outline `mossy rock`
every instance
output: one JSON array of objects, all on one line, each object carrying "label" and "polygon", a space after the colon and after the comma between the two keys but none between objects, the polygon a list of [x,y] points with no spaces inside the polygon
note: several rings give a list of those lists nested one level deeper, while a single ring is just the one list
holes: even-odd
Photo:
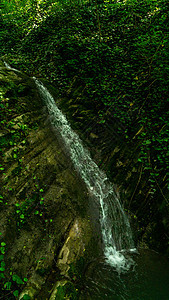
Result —
[{"label": "mossy rock", "polygon": [[[91,229],[86,210],[88,199],[87,192],[84,185],[78,177],[77,173],[72,169],[72,165],[57,137],[52,130],[46,110],[37,90],[34,80],[24,74],[8,69],[3,66],[0,70],[0,78],[2,94],[2,103],[5,103],[3,116],[4,120],[1,135],[1,147],[3,154],[1,163],[2,167],[2,182],[3,184],[0,216],[1,236],[1,242],[6,242],[6,251],[4,257],[6,265],[5,276],[7,281],[10,276],[10,272],[17,274],[21,278],[28,278],[28,282],[26,283],[20,296],[25,297],[29,296],[33,299],[37,298],[42,299],[37,295],[45,294],[49,299],[52,286],[48,279],[53,273],[57,273],[55,263],[58,259],[60,250],[64,245],[69,235],[71,229],[76,219],[84,219],[82,236],[78,236],[79,242],[81,238],[86,248],[93,234]],[[76,247],[72,243],[69,251],[72,263],[76,261],[82,253],[84,249],[78,248],[78,241]],[[45,286],[50,286],[46,291]],[[87,230],[91,232],[87,235]],[[18,288],[21,290],[22,286]],[[4,296],[6,292],[4,289]]]}]

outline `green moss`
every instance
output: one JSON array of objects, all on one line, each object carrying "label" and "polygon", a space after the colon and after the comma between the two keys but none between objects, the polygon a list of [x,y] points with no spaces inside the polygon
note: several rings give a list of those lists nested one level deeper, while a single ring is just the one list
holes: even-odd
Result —
[{"label": "green moss", "polygon": [[78,294],[78,289],[75,289],[74,284],[70,283],[72,282],[68,282],[63,286],[59,286],[57,289],[57,293],[55,299],[56,300],[68,299],[73,300],[77,300],[79,299]]}]

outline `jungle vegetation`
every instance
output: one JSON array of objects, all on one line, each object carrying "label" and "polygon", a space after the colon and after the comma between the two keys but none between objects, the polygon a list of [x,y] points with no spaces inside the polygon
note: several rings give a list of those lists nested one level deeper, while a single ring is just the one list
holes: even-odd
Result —
[{"label": "jungle vegetation", "polygon": [[[155,206],[163,217],[162,222],[166,232],[168,232],[169,224],[168,212],[169,208],[169,103],[169,37],[168,33],[169,23],[168,15],[169,5],[168,0],[128,0],[124,1],[102,0],[24,0],[20,1],[14,0],[1,0],[0,7],[0,55],[15,68],[22,70],[28,74],[45,78],[58,86],[61,94],[67,89],[76,75],[85,87],[85,92],[89,107],[94,113],[99,123],[106,126],[107,118],[111,114],[115,122],[120,122],[119,133],[129,146],[138,142],[140,153],[138,160],[141,176],[146,177],[149,185],[150,200]],[[168,237],[165,232],[166,237],[164,249],[168,249]],[[148,210],[149,216],[153,218],[154,210]]]}]

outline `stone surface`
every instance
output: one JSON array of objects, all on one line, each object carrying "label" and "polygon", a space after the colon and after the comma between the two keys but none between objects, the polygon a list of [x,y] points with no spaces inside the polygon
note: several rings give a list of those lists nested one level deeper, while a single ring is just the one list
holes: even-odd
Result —
[{"label": "stone surface", "polygon": [[[2,127],[1,132],[2,151],[3,155],[1,163],[4,169],[2,173],[2,179],[3,185],[2,189],[3,203],[0,203],[0,223],[1,241],[5,241],[7,250],[5,254],[6,271],[5,271],[7,278],[9,275],[9,271],[23,278],[28,278],[28,281],[23,290],[19,299],[25,294],[29,295],[32,299],[43,299],[39,294],[43,295],[44,285],[49,286],[49,290],[52,291],[52,286],[60,276],[67,276],[70,263],[75,263],[78,258],[82,256],[92,236],[91,226],[86,213],[88,198],[84,185],[80,181],[57,138],[57,133],[52,130],[45,108],[40,98],[33,79],[30,78],[23,74],[6,68],[1,64],[0,73],[0,80],[1,94],[5,103],[8,102],[8,112],[5,117],[7,119]],[[48,280],[51,273],[55,279],[52,284]],[[45,291],[45,299],[52,297],[48,291]]]},{"label": "stone surface", "polygon": [[68,274],[68,272],[70,268],[70,264],[77,260],[79,256],[80,257],[83,256],[83,252],[87,249],[85,249],[86,241],[90,242],[91,230],[89,222],[85,219],[80,219],[80,218],[75,220],[71,228],[68,236],[59,254],[57,262],[57,265],[60,270],[62,275]]}]

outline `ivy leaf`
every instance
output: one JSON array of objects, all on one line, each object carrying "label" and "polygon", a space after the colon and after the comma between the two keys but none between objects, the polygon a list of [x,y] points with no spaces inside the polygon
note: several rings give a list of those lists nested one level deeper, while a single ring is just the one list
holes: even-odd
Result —
[{"label": "ivy leaf", "polygon": [[1,263],[1,267],[5,267],[5,262],[3,260]]},{"label": "ivy leaf", "polygon": [[11,282],[7,282],[4,284],[4,288],[8,290],[10,290],[12,283]]},{"label": "ivy leaf", "polygon": [[24,281],[27,282],[29,280],[26,278],[24,278]]},{"label": "ivy leaf", "polygon": [[5,242],[1,242],[1,246],[5,246],[7,244]]},{"label": "ivy leaf", "polygon": [[5,277],[3,273],[0,273],[0,279],[4,279]]},{"label": "ivy leaf", "polygon": [[0,250],[2,254],[5,254],[5,248],[3,247],[1,247]]},{"label": "ivy leaf", "polygon": [[16,289],[13,293],[14,296],[17,297],[19,296],[19,291],[17,290]]},{"label": "ivy leaf", "polygon": [[18,284],[23,284],[23,283],[22,279],[17,275],[15,273],[12,277],[12,280]]}]

